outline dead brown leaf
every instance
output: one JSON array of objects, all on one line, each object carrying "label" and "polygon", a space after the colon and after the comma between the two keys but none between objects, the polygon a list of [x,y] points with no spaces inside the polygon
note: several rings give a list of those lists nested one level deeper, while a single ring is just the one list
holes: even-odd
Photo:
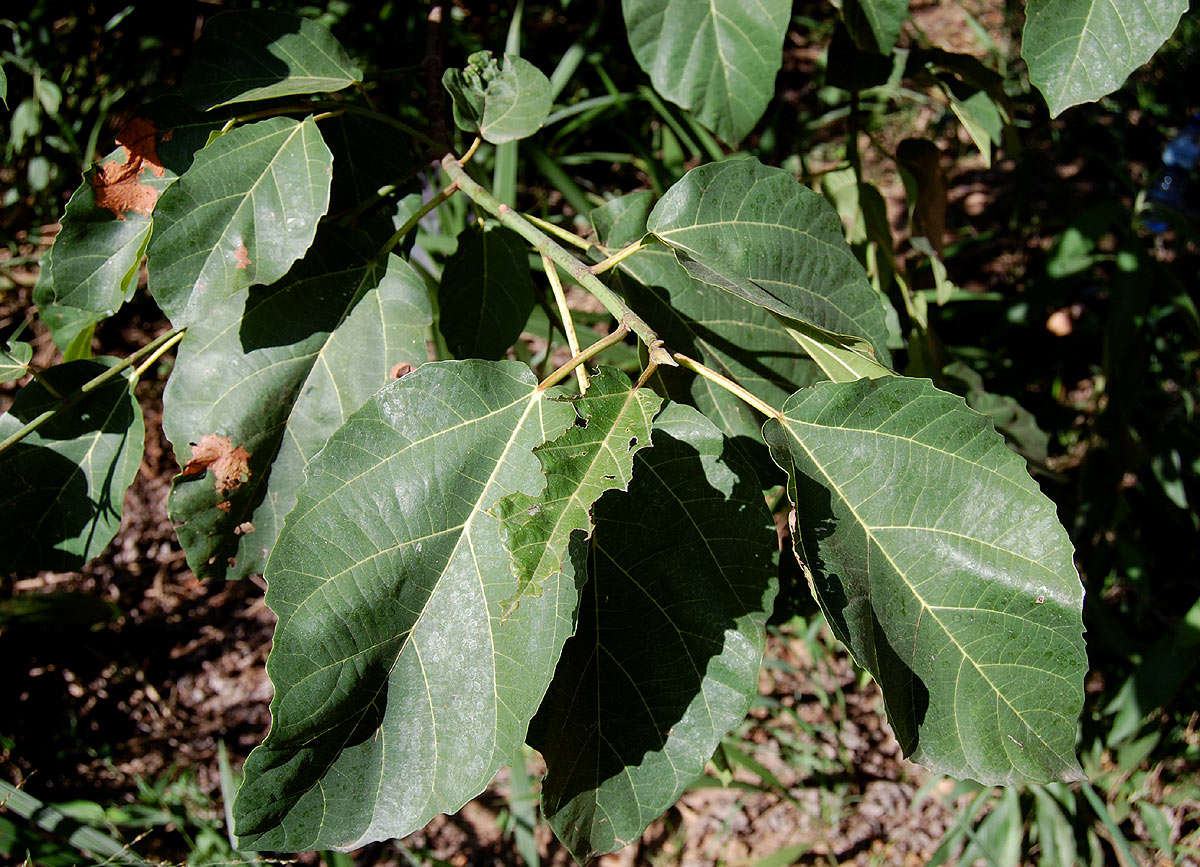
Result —
[{"label": "dead brown leaf", "polygon": [[240,446],[234,447],[228,438],[214,434],[206,434],[193,447],[192,457],[183,468],[183,475],[196,475],[208,470],[212,472],[215,490],[223,495],[233,491],[248,479],[251,473],[248,464],[250,453]]}]

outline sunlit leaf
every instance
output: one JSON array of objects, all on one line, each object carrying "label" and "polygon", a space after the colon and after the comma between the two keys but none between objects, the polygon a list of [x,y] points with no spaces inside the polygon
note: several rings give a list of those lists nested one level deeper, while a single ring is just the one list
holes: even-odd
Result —
[{"label": "sunlit leaf", "polygon": [[482,790],[523,741],[529,722],[549,683],[562,645],[573,629],[578,593],[573,575],[547,584],[505,619],[500,602],[512,596],[517,584],[497,519],[488,512],[499,499],[519,491],[535,497],[546,483],[532,448],[561,434],[575,419],[570,404],[539,392],[532,371],[517,362],[471,361],[429,363],[376,393],[335,434],[307,467],[307,477],[267,565],[267,602],[279,617],[268,668],[275,690],[271,733],[249,757],[233,814],[241,846],[257,849],[345,848],[411,833],[439,812],[453,812]]},{"label": "sunlit leaf", "polygon": [[797,555],[811,572],[812,586],[833,630],[881,686],[891,724],[906,755],[937,772],[994,785],[1076,778],[1081,774],[1073,749],[1087,663],[1082,638],[1082,588],[1073,561],[1073,549],[1052,505],[1029,477],[1022,459],[1007,449],[986,418],[967,409],[961,398],[938,391],[926,380],[889,377],[848,383],[823,383],[795,395],[764,429],[775,459],[791,476],[789,495],[795,509]]},{"label": "sunlit leaf", "polygon": [[516,54],[505,54],[502,65],[486,50],[470,55],[466,68],[445,70],[442,83],[452,97],[455,122],[463,130],[477,132],[487,141],[497,144],[528,137],[539,129],[549,113],[552,100],[549,80],[536,66]]}]

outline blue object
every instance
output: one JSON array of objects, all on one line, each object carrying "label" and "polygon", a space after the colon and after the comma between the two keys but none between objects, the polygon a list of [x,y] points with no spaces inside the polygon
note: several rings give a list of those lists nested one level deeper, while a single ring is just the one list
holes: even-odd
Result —
[{"label": "blue object", "polygon": [[1145,226],[1155,233],[1163,233],[1168,227],[1169,223],[1155,207],[1164,207],[1176,211],[1188,210],[1189,203],[1188,195],[1191,187],[1191,177],[1200,159],[1200,113],[1192,116],[1188,122],[1168,143],[1164,149],[1162,159],[1163,168],[1156,175],[1150,186],[1147,196],[1150,206],[1143,220]]}]

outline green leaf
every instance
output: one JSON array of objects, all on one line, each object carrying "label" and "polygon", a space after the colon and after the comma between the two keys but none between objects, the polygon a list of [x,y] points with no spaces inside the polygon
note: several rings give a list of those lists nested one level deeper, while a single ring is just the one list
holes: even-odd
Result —
[{"label": "green leaf", "polygon": [[188,446],[208,434],[223,436],[249,452],[250,479],[229,493],[219,493],[210,474],[176,478],[168,506],[190,566],[197,575],[236,578],[264,571],[268,554],[303,482],[305,465],[346,418],[388,381],[395,364],[418,366],[427,359],[425,334],[432,318],[427,289],[415,269],[394,255],[377,262],[374,240],[364,234],[324,229],[311,250],[279,283],[239,291],[188,328],[164,395],[164,429],[182,466],[190,456]]},{"label": "green leaf", "polygon": [[452,97],[455,122],[463,130],[477,133],[494,145],[528,137],[539,129],[549,113],[552,101],[550,83],[544,74],[530,62],[514,54],[505,54],[502,68],[489,51],[479,51],[469,56],[467,66],[462,69],[447,69],[443,75],[443,85]]},{"label": "green leaf", "polygon": [[[42,424],[39,428],[0,454],[0,506],[8,517],[0,526],[0,572],[76,569],[102,552],[119,528],[124,494],[135,477],[142,457],[144,434],[142,412],[125,378],[118,374]],[[58,395],[69,395],[120,361],[117,357],[65,363],[45,370],[17,394],[8,413],[0,417],[0,439],[8,437],[42,413],[61,405]]]},{"label": "green leaf", "polygon": [[870,285],[863,270],[843,238],[843,228],[835,210],[823,197],[803,186],[784,170],[764,166],[752,157],[707,164],[692,170],[666,192],[650,213],[646,228],[671,248],[692,277],[731,292],[774,313],[835,333],[867,340],[882,363],[889,363],[885,300]]},{"label": "green leaf", "polygon": [[[625,297],[671,347],[728,376],[769,404],[778,405],[795,391],[820,379],[820,371],[772,313],[731,294],[693,280],[666,247],[654,242],[621,263],[618,282]],[[659,368],[671,394],[678,399],[689,399],[727,435],[760,439],[761,419],[743,402],[705,378]],[[654,198],[648,190],[616,198],[590,213],[601,243],[614,250],[634,242],[645,234],[645,222]]]},{"label": "green leaf", "polygon": [[0,383],[8,382],[25,376],[33,356],[33,348],[30,343],[23,341],[18,341],[14,343],[8,343],[0,352]]},{"label": "green leaf", "polygon": [[908,15],[908,0],[844,0],[842,7],[842,16],[847,28],[858,47],[865,51],[872,51],[882,54],[890,54],[895,46],[902,26]]},{"label": "green leaf", "polygon": [[941,82],[941,89],[949,101],[951,109],[983,156],[986,167],[990,168],[992,161],[992,146],[1001,144],[1004,125],[1004,120],[999,110],[988,93],[982,90],[971,91]]},{"label": "green leaf", "polygon": [[1110,0],[1028,0],[1022,42],[1022,55],[1028,65],[1030,81],[1041,91],[1053,117],[1074,105],[1097,100],[1118,88],[1131,72],[1147,62],[1173,32],[1181,16],[1188,8],[1188,0],[1147,0],[1135,3]]},{"label": "green leaf", "polygon": [[149,247],[151,292],[176,327],[199,321],[235,293],[256,283],[269,284],[279,280],[312,243],[320,216],[325,213],[329,199],[332,157],[311,117],[301,121],[277,117],[233,129],[197,153],[192,165],[163,195],[154,213],[155,233]]},{"label": "green leaf", "polygon": [[488,512],[501,498],[517,491],[536,496],[546,482],[532,448],[560,434],[575,418],[569,403],[545,398],[530,370],[520,363],[470,360],[427,364],[378,392],[340,428],[307,467],[307,477],[267,566],[267,602],[279,617],[268,668],[275,690],[271,733],[249,757],[234,812],[237,835],[244,848],[296,851],[322,847],[352,848],[367,841],[405,836],[440,812],[452,812],[480,792],[523,741],[529,722],[550,681],[562,644],[573,629],[578,592],[572,578],[547,583],[540,597],[525,599],[515,613],[503,619],[500,603],[515,592],[516,583],[497,519]]},{"label": "green leaf", "polygon": [[0,103],[3,103],[5,108],[8,109],[7,97],[8,99],[8,85],[6,73],[2,64],[0,64]]},{"label": "green leaf", "polygon": [[196,46],[193,62],[185,72],[183,89],[196,104],[206,109],[230,104],[296,95],[338,91],[362,80],[362,72],[326,27],[318,22],[289,14],[260,10],[245,10],[216,15],[208,21]]},{"label": "green leaf", "polygon": [[[71,361],[92,358],[91,346],[96,325],[104,318],[103,314],[79,309],[50,304],[39,304],[38,315],[48,329],[55,344],[63,352],[63,361]],[[35,303],[37,303],[37,288],[35,287]]]},{"label": "green leaf", "polygon": [[457,357],[477,357],[499,360],[516,340],[535,305],[534,286],[528,263],[528,245],[515,232],[497,225],[481,227],[474,223],[460,236],[457,250],[446,263],[439,290],[440,328],[450,350]]},{"label": "green leaf", "polygon": [[640,66],[649,76],[656,91],[672,102],[695,113],[698,120],[730,144],[736,144],[756,125],[774,92],[776,75],[782,63],[783,40],[790,19],[791,3],[786,0],[761,0],[753,4],[729,0],[622,0],[622,8],[631,49]]},{"label": "green leaf", "polygon": [[764,626],[776,591],[774,523],[760,492],[759,481],[738,450],[709,421],[688,406],[669,405],[654,423],[652,448],[637,454],[629,493],[609,493],[595,506],[596,522],[577,634],[567,642],[553,682],[531,729],[530,743],[544,755],[548,770],[542,789],[543,811],[558,836],[581,863],[637,839],[648,824],[670,806],[704,768],[725,733],[742,721],[756,692],[764,644]]},{"label": "green leaf", "polygon": [[1073,747],[1087,663],[1082,638],[1082,588],[1074,566],[1072,547],[1051,503],[1030,479],[1021,458],[1009,451],[984,417],[967,409],[961,398],[938,391],[926,380],[889,377],[844,384],[820,384],[789,399],[780,421],[769,420],[764,431],[777,463],[791,474],[789,494],[795,508],[797,556],[811,572],[811,583],[833,630],[881,686],[892,726],[906,755],[939,773],[995,785],[1081,777]]},{"label": "green leaf", "polygon": [[591,506],[607,490],[627,490],[632,472],[634,454],[651,444],[651,421],[663,400],[650,389],[632,387],[626,375],[612,368],[603,368],[592,380],[587,394],[574,402],[581,421],[557,438],[534,449],[548,480],[546,488],[537,498],[518,492],[499,501],[491,512],[500,519],[506,548],[511,552],[518,591],[505,605],[506,610],[516,607],[522,596],[539,595],[545,582],[561,570],[572,532],[592,533]]},{"label": "green leaf", "polygon": [[955,391],[963,394],[970,408],[988,417],[994,426],[1005,438],[1014,449],[1033,461],[1044,462],[1048,457],[1049,436],[1039,428],[1035,416],[1011,397],[986,391],[982,376],[964,362],[958,361],[944,367],[942,373],[948,382],[953,385]]},{"label": "green leaf", "polygon": [[[139,267],[151,235],[152,224],[151,211],[158,197],[177,178],[173,172],[141,160],[136,170],[132,164],[140,158],[122,146],[117,148],[86,173],[84,180],[67,203],[62,219],[62,228],[50,249],[42,259],[35,299],[39,306],[55,305],[106,315],[112,314],[135,289]],[[127,168],[133,175],[119,182],[132,189],[124,200],[117,194],[97,200],[97,189],[105,190],[105,177],[118,173]],[[123,208],[122,203],[138,203],[138,208]]]}]

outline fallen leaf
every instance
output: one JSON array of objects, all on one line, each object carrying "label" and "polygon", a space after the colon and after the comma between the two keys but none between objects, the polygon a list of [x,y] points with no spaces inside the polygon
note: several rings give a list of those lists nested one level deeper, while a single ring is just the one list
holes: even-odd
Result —
[{"label": "fallen leaf", "polygon": [[389,377],[392,379],[398,379],[410,373],[414,370],[414,366],[412,364],[405,362],[399,362],[392,367],[389,373]]},{"label": "fallen leaf", "polygon": [[[248,464],[250,454],[241,446],[234,447],[228,438],[214,434],[206,434],[193,447],[192,457],[183,468],[182,475],[195,475],[210,470],[213,476],[215,491],[223,495],[233,491],[248,479],[250,475]],[[223,505],[218,502],[218,509]],[[224,510],[228,510],[227,502]]]},{"label": "fallen leaf", "polygon": [[157,176],[162,178],[164,170],[157,153],[156,130],[152,122],[143,118],[134,118],[115,136],[126,157],[120,162],[108,162],[100,164],[92,175],[90,181],[94,191],[96,207],[111,211],[118,220],[124,220],[130,211],[146,216],[150,216],[158,197],[158,190],[139,181],[147,169]]}]

